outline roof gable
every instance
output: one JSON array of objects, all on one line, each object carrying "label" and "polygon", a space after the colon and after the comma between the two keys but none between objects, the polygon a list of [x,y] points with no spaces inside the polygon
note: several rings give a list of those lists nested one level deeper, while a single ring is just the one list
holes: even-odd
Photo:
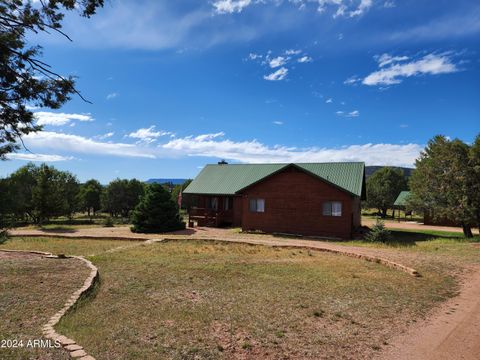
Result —
[{"label": "roof gable", "polygon": [[348,162],[343,163],[306,163],[284,164],[246,164],[206,165],[195,179],[184,191],[184,193],[196,194],[227,195],[233,195],[237,193],[241,190],[289,166],[293,165],[356,196],[362,196],[364,188],[364,163],[358,162]]},{"label": "roof gable", "polygon": [[406,206],[408,199],[410,196],[410,191],[401,191],[394,203],[394,206]]}]

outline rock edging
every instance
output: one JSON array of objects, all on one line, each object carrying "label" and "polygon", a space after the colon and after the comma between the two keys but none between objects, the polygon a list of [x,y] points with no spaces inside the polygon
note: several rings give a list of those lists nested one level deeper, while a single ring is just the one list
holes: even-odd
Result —
[{"label": "rock edging", "polygon": [[80,256],[72,256],[72,257],[84,262],[91,270],[89,275],[81,288],[74,292],[66,303],[65,303],[63,308],[50,318],[49,322],[42,327],[43,334],[47,339],[51,339],[59,342],[66,351],[68,351],[71,358],[83,360],[96,360],[93,356],[87,354],[83,347],[78,344],[73,340],[67,337],[57,333],[54,329],[54,327],[67,312],[77,303],[80,298],[90,291],[98,280],[99,274],[97,267],[93,265],[93,263],[86,259]]},{"label": "rock edging", "polygon": [[[64,305],[63,308],[50,318],[48,322],[42,327],[42,332],[45,338],[50,339],[54,341],[58,341],[65,350],[69,353],[70,357],[79,360],[96,360],[93,356],[87,354],[83,347],[78,344],[73,340],[63,335],[57,333],[54,328],[65,314],[77,303],[80,298],[90,291],[98,280],[99,276],[98,268],[93,263],[81,256],[67,256],[70,258],[75,258],[85,263],[91,270],[89,275],[85,281],[82,287],[75,291]],[[59,257],[51,253],[39,251],[17,250],[11,250],[1,249],[1,251],[12,252],[18,252],[42,255],[51,258],[59,258]]]}]

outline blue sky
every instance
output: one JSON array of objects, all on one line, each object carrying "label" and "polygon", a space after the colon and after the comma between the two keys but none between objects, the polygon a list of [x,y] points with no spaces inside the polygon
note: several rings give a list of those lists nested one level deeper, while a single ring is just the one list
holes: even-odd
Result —
[{"label": "blue sky", "polygon": [[78,76],[77,88],[94,104],[87,104],[76,96],[60,110],[34,109],[39,123],[44,125],[44,131],[24,138],[30,153],[11,154],[11,161],[1,163],[0,176],[5,176],[30,161],[44,161],[77,174],[80,180],[96,178],[105,183],[115,178],[194,177],[203,165],[225,159],[230,162],[363,161],[370,165],[392,165],[411,166],[426,142],[437,133],[470,142],[480,131],[480,4],[474,1],[352,0],[273,0],[145,1],[112,0],[90,20],[70,14],[66,17],[65,30],[73,39],[72,43],[57,35],[31,37],[44,46],[44,58],[60,73]]}]

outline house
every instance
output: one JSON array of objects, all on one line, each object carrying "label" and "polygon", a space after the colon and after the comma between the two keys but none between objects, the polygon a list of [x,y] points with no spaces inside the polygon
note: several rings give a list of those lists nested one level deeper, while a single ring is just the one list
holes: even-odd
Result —
[{"label": "house", "polygon": [[[432,210],[425,209],[423,212],[424,217],[423,222],[424,225],[447,226],[461,226],[461,225],[449,219],[445,218],[435,218]],[[410,191],[401,191],[394,203],[394,209],[400,209],[405,211],[405,216],[412,212],[407,210],[407,204],[408,200],[411,195]],[[400,211],[399,214],[400,217]]]},{"label": "house", "polygon": [[327,163],[254,164],[228,164],[222,163],[205,166],[183,193],[188,199],[189,225],[196,223],[200,226],[233,226],[240,227],[245,231],[261,231],[271,233],[284,233],[343,238],[350,238],[352,234],[361,224],[360,200],[365,199],[365,165],[361,162]]}]

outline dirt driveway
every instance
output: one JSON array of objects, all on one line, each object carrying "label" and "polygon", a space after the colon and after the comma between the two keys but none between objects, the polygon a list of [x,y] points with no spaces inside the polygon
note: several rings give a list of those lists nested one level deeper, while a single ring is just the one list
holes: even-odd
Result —
[{"label": "dirt driveway", "polygon": [[476,268],[465,280],[459,296],[451,299],[437,310],[430,318],[411,327],[408,332],[395,339],[390,348],[378,358],[388,360],[476,360],[480,359],[480,268]]},{"label": "dirt driveway", "polygon": [[[424,225],[420,223],[414,222],[395,221],[391,220],[385,220],[384,222],[386,227],[392,229],[418,230],[444,231],[447,232],[455,232],[462,233],[463,231],[461,227],[440,226]],[[372,219],[362,219],[362,225],[366,226],[371,227],[375,224],[376,220]],[[479,234],[478,229],[472,229],[473,234]]]}]

